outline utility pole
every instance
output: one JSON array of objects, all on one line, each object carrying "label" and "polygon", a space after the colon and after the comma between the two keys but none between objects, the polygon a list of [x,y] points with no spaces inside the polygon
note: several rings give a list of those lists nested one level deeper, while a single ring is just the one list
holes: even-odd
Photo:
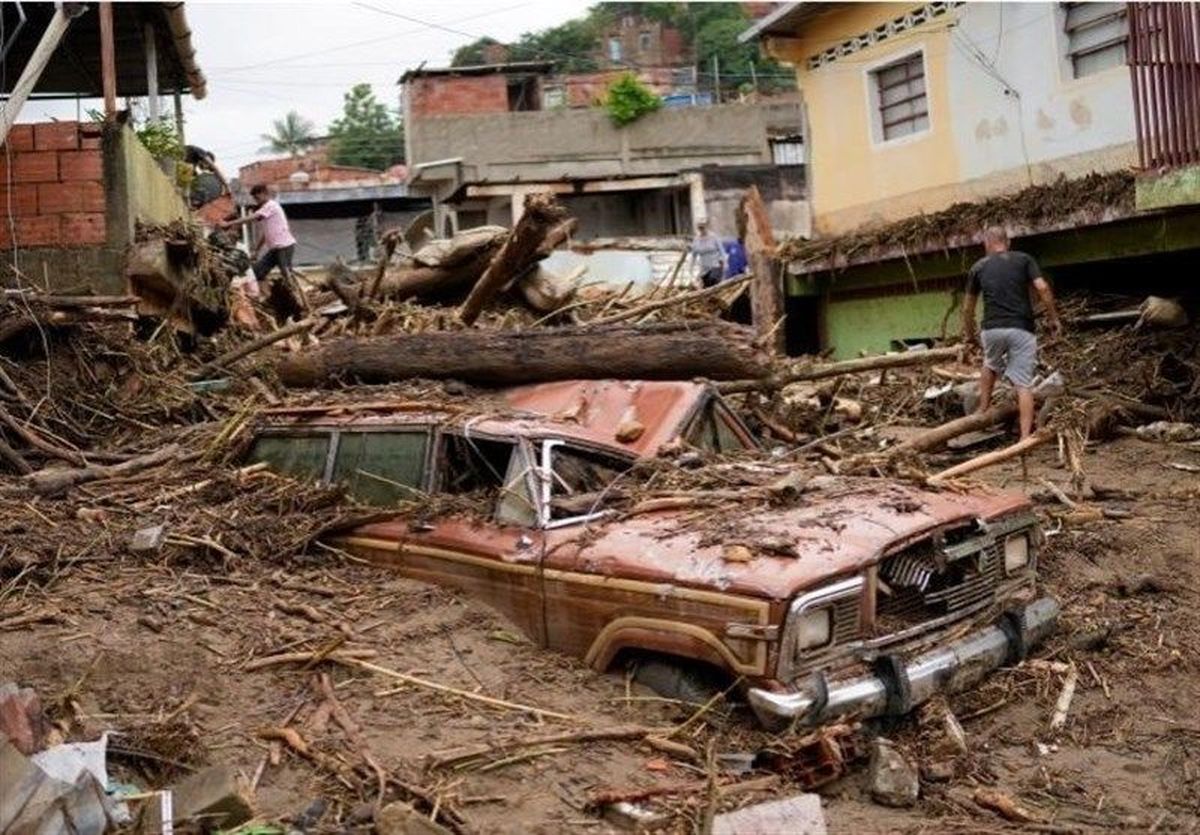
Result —
[{"label": "utility pole", "polygon": [[755,65],[755,61],[751,60],[749,66],[752,79],[752,84],[755,94],[757,95],[759,91]]},{"label": "utility pole", "polygon": [[714,94],[715,103],[719,104],[721,100],[720,95],[719,56],[714,54],[713,59]]}]

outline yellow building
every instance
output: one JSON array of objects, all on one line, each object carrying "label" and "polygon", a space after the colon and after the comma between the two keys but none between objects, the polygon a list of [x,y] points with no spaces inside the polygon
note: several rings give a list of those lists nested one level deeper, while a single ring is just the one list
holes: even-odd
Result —
[{"label": "yellow building", "polygon": [[[993,3],[989,2],[879,3],[786,3],[742,35],[743,42],[757,39],[766,53],[794,68],[805,109],[806,178],[815,238],[834,239],[895,226],[906,219],[1098,172],[1118,177],[1138,163],[1138,133],[1129,61],[1129,9],[1125,3]],[[790,351],[832,347],[840,357],[953,335],[958,317],[951,315],[968,266],[981,253],[975,248],[981,228],[954,239],[918,242],[899,235],[890,250],[791,263],[788,289],[793,311],[788,323]],[[1044,238],[1061,218],[1041,223],[1011,222],[1010,233],[1025,237],[1019,242],[1051,267],[1104,260],[1104,253],[1087,247],[1064,250],[1058,237]],[[1115,222],[1133,213],[1130,205],[1089,207],[1096,219]],[[1159,252],[1177,244],[1159,240]]]}]

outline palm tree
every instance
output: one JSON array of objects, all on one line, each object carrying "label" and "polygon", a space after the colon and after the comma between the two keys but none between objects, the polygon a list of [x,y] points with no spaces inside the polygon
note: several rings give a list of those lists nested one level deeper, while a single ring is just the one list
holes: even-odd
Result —
[{"label": "palm tree", "polygon": [[314,123],[303,117],[293,110],[288,112],[284,118],[274,120],[272,133],[260,135],[267,144],[263,150],[278,153],[286,153],[295,157],[314,141]]}]

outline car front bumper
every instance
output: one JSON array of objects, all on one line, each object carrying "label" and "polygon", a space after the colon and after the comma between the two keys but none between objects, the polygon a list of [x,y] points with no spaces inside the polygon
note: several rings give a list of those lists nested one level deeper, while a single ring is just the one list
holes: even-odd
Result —
[{"label": "car front bumper", "polygon": [[1000,666],[1021,661],[1031,647],[1039,643],[1053,631],[1060,606],[1051,597],[1043,597],[1006,613],[994,624],[970,633],[948,644],[907,660],[897,655],[882,655],[875,659],[873,674],[834,683],[828,683],[821,674],[814,675],[807,684],[784,693],[754,687],[748,691],[748,700],[759,720],[770,729],[793,723],[814,725],[852,714],[861,718],[905,714],[940,691],[956,692],[972,685]]}]

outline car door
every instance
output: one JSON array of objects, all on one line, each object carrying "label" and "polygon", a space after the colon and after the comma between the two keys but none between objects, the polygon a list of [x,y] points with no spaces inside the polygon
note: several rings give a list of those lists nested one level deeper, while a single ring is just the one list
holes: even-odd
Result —
[{"label": "car door", "polygon": [[534,498],[532,457],[528,444],[522,440],[485,437],[455,429],[439,432],[432,462],[431,508],[412,519],[400,536],[399,552],[407,575],[457,588],[501,612],[540,645],[546,643],[541,603],[540,562],[544,538],[537,526],[536,502]]}]

